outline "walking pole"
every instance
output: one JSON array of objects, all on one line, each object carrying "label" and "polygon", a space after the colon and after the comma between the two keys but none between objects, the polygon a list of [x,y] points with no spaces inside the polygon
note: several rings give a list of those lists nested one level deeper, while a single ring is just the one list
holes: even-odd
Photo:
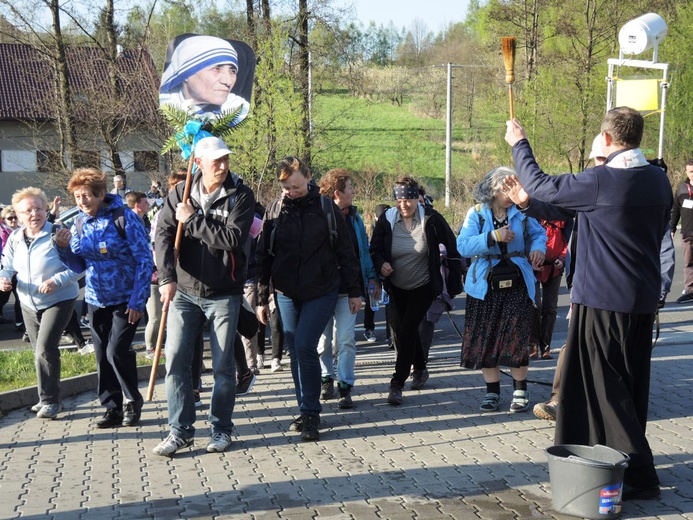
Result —
[{"label": "walking pole", "polygon": [[508,86],[510,113],[510,120],[514,119],[514,105],[513,84],[515,79],[514,76],[515,54],[516,48],[516,37],[501,37],[504,64],[506,73],[505,80]]},{"label": "walking pole", "polygon": [[[162,316],[157,338],[157,341],[154,353],[152,368],[147,392],[146,401],[151,401],[153,396],[154,389],[165,331],[168,312],[170,301],[165,301],[162,310]],[[194,151],[191,151],[187,172],[183,197],[184,204],[188,202],[192,181],[192,170],[194,162]],[[180,244],[182,239],[184,222],[178,222],[177,230],[174,245],[174,264],[173,268],[175,269],[179,256],[180,250]]]}]

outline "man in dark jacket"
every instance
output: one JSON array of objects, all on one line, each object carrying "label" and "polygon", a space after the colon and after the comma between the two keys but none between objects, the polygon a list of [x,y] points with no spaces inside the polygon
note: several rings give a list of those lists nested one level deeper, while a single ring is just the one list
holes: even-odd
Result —
[{"label": "man in dark jacket", "polygon": [[670,215],[672,200],[670,184],[664,170],[648,163],[639,148],[645,121],[638,112],[628,107],[618,107],[607,112],[601,126],[602,147],[608,163],[577,174],[550,176],[541,171],[534,158],[524,130],[516,120],[507,122],[506,140],[512,147],[517,174],[530,197],[578,212],[578,248],[571,296],[573,307],[565,354],[555,438],[555,444],[605,445],[629,454],[630,461],[624,476],[623,499],[653,498],[661,494],[652,454],[645,435],[648,403],[653,322],[659,299],[661,277],[659,256],[660,246]]},{"label": "man in dark jacket", "polygon": [[[209,419],[213,433],[207,447],[207,452],[223,452],[230,446],[236,382],[235,377],[234,346],[239,310],[242,302],[246,258],[243,251],[253,219],[255,202],[253,194],[229,168],[229,150],[221,139],[214,137],[201,138],[195,148],[195,163],[202,172],[193,179],[189,201],[183,202],[184,183],[179,183],[163,203],[156,231],[156,259],[161,296],[165,306],[170,305],[167,326],[166,361],[166,380],[170,433],[153,451],[157,455],[172,456],[177,450],[193,444],[195,415],[191,368],[195,341],[205,321],[210,320],[211,331],[210,344],[215,382],[212,393]],[[184,224],[177,265],[175,260],[174,243],[179,221]]]},{"label": "man in dark jacket", "polygon": [[672,238],[675,233],[679,221],[682,239],[682,248],[684,268],[684,288],[682,294],[676,301],[678,303],[687,303],[693,301],[693,159],[689,159],[686,165],[686,174],[688,179],[677,187],[674,197],[673,207],[671,214],[671,230]]}]

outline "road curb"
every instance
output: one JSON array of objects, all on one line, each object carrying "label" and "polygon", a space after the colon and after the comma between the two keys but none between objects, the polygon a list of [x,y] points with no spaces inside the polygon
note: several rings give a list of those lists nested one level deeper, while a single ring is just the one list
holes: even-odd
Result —
[{"label": "road curb", "polygon": [[[33,386],[5,392],[0,392],[0,411],[3,415],[10,411],[34,405],[37,401],[37,386]],[[61,398],[67,398],[88,391],[92,391],[96,392],[97,384],[97,374],[94,372],[88,374],[72,377],[61,380],[60,386]],[[143,365],[137,367],[138,377],[139,381],[149,380],[151,373],[151,365]],[[165,365],[160,364],[157,371],[157,380],[165,375]]]}]

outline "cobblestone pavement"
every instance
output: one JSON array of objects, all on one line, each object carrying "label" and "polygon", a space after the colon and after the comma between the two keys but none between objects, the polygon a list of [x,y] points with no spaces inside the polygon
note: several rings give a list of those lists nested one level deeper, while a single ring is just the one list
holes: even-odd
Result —
[{"label": "cobblestone pavement", "polygon": [[[353,410],[338,410],[335,400],[326,402],[323,409],[324,426],[318,443],[304,443],[287,427],[297,414],[289,370],[275,373],[263,369],[251,393],[236,400],[234,443],[224,454],[207,454],[206,407],[198,413],[196,444],[171,459],[152,455],[152,448],[165,436],[167,419],[163,379],[158,381],[153,402],[146,403],[139,426],[99,431],[94,424],[102,412],[93,390],[65,400],[66,410],[54,421],[39,420],[27,409],[12,411],[0,420],[0,517],[40,519],[186,518],[467,519],[570,518],[553,512],[545,448],[552,444],[553,424],[536,418],[530,413],[508,414],[511,378],[502,378],[503,412],[481,415],[476,411],[485,392],[479,372],[458,368],[459,341],[451,331],[438,331],[430,365],[431,377],[422,391],[405,390],[405,404],[395,408],[384,402],[395,355],[382,344],[360,342]],[[667,335],[654,350],[649,436],[664,490],[659,500],[623,503],[623,518],[693,519],[693,391],[693,340],[685,321],[673,322]],[[550,383],[556,360],[533,362],[529,378]],[[530,384],[532,403],[548,399],[551,387]],[[204,374],[203,404],[209,404],[211,375]]]}]

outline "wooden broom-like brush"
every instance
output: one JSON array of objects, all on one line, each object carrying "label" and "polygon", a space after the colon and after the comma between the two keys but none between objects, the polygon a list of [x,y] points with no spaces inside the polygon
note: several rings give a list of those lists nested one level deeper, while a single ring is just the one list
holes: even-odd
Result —
[{"label": "wooden broom-like brush", "polygon": [[516,47],[516,37],[502,37],[501,41],[502,45],[503,57],[506,73],[505,80],[508,85],[510,113],[510,120],[514,119],[514,107],[513,84],[515,79],[514,74],[515,57]]}]

